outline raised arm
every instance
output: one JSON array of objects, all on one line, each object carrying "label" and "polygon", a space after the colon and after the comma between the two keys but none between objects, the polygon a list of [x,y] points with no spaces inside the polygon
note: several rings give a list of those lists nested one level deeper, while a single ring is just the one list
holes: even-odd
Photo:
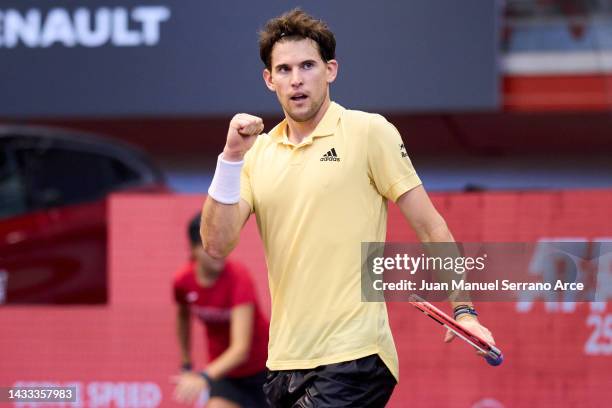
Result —
[{"label": "raised arm", "polygon": [[250,206],[243,200],[236,204],[229,205],[220,203],[215,200],[209,195],[204,204],[202,214],[201,230],[202,240],[204,248],[209,255],[214,258],[225,258],[234,248],[238,242],[240,231],[250,215]]},{"label": "raised arm", "polygon": [[229,126],[226,143],[223,154],[219,157],[215,174],[209,190],[209,194],[203,206],[201,228],[202,242],[207,253],[214,258],[222,258],[228,255],[238,242],[240,231],[250,214],[250,207],[244,200],[240,199],[240,177],[244,156],[254,143],[257,136],[262,132],[264,127],[262,119],[248,114],[237,114],[232,119]]}]

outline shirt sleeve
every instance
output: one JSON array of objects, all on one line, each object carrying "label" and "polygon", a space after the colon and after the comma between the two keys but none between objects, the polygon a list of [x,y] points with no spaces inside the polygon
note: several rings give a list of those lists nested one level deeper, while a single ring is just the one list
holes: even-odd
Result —
[{"label": "shirt sleeve", "polygon": [[180,279],[175,278],[173,285],[173,291],[174,299],[177,304],[187,304],[186,297],[186,292],[184,288],[182,286],[180,282]]},{"label": "shirt sleeve", "polygon": [[231,307],[238,306],[244,304],[254,304],[256,300],[255,290],[249,272],[242,265],[237,265],[235,268],[235,280],[232,285],[231,303]]},{"label": "shirt sleeve", "polygon": [[188,304],[187,299],[187,294],[190,290],[190,286],[188,281],[188,277],[193,273],[193,268],[190,261],[182,267],[177,270],[174,274],[172,284],[174,301],[179,304]]},{"label": "shirt sleeve", "polygon": [[254,210],[254,202],[251,181],[252,156],[253,154],[252,152],[256,145],[253,145],[250,150],[246,154],[244,160],[244,164],[241,172],[240,187],[240,194],[241,198],[247,202],[250,208],[251,214]]},{"label": "shirt sleeve", "polygon": [[422,184],[409,158],[400,134],[395,127],[380,115],[372,115],[369,125],[368,136],[368,169],[369,177],[374,183],[379,193],[386,198],[395,202],[404,193]]}]

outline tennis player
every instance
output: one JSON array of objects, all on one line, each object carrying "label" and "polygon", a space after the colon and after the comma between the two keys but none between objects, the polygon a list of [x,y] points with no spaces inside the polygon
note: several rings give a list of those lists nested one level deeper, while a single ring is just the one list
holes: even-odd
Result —
[{"label": "tennis player", "polygon": [[[208,408],[259,408],[267,406],[262,387],[266,377],[265,363],[267,354],[268,332],[268,323],[261,312],[249,273],[241,264],[223,259],[213,259],[203,249],[200,236],[200,214],[189,223],[188,234],[191,245],[191,260],[177,272],[174,283],[174,296],[177,303],[177,330],[181,354],[183,373],[174,380],[177,384],[174,395],[176,400],[183,403],[194,403],[204,391],[209,391]],[[202,373],[193,371],[190,353],[190,321],[193,314],[206,326],[206,339],[210,361]]]},{"label": "tennis player", "polygon": [[[272,312],[267,366],[270,370],[264,389],[270,405],[282,407],[382,407],[389,400],[399,375],[397,355],[384,302],[360,302],[360,243],[385,241],[388,201],[395,202],[422,242],[453,242],[453,237],[444,220],[433,206],[409,158],[400,135],[394,126],[380,115],[346,109],[330,99],[330,86],[338,75],[338,63],[335,59],[335,38],[325,23],[297,9],[267,22],[259,37],[260,56],[264,64],[263,78],[268,89],[276,94],[285,116],[284,120],[264,135],[262,118],[243,113],[235,115],[230,122],[225,147],[217,162],[217,166],[202,213],[204,247],[213,258],[222,258],[230,252],[238,240],[240,230],[251,213],[255,214],[266,253],[272,302]],[[472,304],[456,304],[459,322],[492,343],[491,333],[479,323]],[[453,336],[447,333],[445,340],[450,341]]]}]

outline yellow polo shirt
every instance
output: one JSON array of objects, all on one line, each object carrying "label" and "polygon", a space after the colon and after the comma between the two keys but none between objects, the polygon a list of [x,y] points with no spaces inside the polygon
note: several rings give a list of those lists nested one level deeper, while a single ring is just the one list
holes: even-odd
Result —
[{"label": "yellow polo shirt", "polygon": [[260,135],[246,156],[241,179],[241,196],[250,206],[255,215],[265,248],[272,304],[269,350],[267,365],[270,370],[304,369],[361,358],[373,354],[379,354],[394,376],[398,378],[398,359],[389,325],[385,302],[361,302],[361,242],[386,240],[387,200],[395,201],[404,193],[421,183],[409,159],[398,131],[380,115],[345,109],[333,101],[316,129],[297,146],[288,141],[286,119],[267,134]]}]

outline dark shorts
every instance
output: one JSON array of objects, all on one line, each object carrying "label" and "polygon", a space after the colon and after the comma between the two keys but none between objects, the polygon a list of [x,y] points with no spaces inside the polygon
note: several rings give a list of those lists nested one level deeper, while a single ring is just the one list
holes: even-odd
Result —
[{"label": "dark shorts", "polygon": [[371,408],[384,407],[391,396],[396,383],[395,379],[378,355],[372,355],[360,359],[339,363],[320,366],[313,369],[270,371],[263,389],[271,407],[301,407],[305,408],[342,407],[366,407]]},{"label": "dark shorts", "polygon": [[265,396],[263,392],[263,385],[266,379],[267,369],[251,376],[235,378],[225,378],[218,380],[212,382],[210,392],[210,398],[219,397],[229,400],[239,405],[243,408],[257,408],[268,407]]}]

